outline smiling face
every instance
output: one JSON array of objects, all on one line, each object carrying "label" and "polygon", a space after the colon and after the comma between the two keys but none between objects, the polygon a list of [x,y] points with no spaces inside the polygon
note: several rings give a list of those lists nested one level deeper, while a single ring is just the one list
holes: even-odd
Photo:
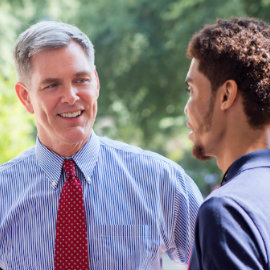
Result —
[{"label": "smiling face", "polygon": [[218,114],[216,109],[215,111],[216,99],[216,94],[213,94],[211,87],[211,83],[205,75],[199,71],[199,60],[193,59],[191,63],[190,68],[187,75],[186,82],[188,84],[189,98],[185,107],[185,113],[188,117],[187,124],[188,128],[190,129],[189,138],[194,144],[193,151],[193,155],[197,158],[201,160],[207,160],[214,156],[216,145],[218,144],[218,140],[222,138],[222,132],[219,127],[218,120]]},{"label": "smiling face", "polygon": [[39,138],[43,144],[51,150],[63,156],[70,156],[76,153],[87,141],[91,134],[97,111],[97,101],[99,93],[99,84],[97,75],[94,69],[91,65],[87,56],[78,43],[71,41],[68,46],[57,49],[45,50],[33,56],[31,60],[32,66],[32,71],[30,79],[27,85],[20,82],[16,84],[16,91],[18,96],[27,110],[35,115],[36,122]]}]

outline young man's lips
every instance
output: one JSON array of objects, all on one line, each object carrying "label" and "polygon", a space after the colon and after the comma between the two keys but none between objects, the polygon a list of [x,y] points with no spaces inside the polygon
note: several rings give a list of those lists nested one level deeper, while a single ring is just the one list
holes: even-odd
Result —
[{"label": "young man's lips", "polygon": [[193,138],[194,134],[192,130],[191,129],[188,135],[188,137],[192,142],[193,140]]},{"label": "young man's lips", "polygon": [[187,120],[186,125],[189,130],[188,138],[192,141],[193,141],[194,134],[192,128],[191,124],[190,124]]},{"label": "young man's lips", "polygon": [[188,122],[186,122],[186,125],[188,129],[192,130],[192,127],[190,123]]}]

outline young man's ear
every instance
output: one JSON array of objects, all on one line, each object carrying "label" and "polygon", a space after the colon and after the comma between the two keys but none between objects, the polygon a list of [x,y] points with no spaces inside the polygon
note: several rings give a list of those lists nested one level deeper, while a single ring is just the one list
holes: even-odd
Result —
[{"label": "young man's ear", "polygon": [[29,90],[25,84],[21,82],[17,82],[15,85],[15,90],[17,95],[21,102],[29,113],[33,114],[34,112],[34,111],[29,94]]},{"label": "young man's ear", "polygon": [[222,110],[226,110],[230,108],[234,103],[235,102],[238,91],[238,87],[236,82],[233,80],[228,80],[223,84],[222,88],[221,97],[221,108]]}]

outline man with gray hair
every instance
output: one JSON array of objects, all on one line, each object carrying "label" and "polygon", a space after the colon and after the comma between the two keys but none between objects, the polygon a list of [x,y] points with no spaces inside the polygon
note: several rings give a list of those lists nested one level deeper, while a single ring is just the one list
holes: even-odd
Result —
[{"label": "man with gray hair", "polygon": [[94,63],[94,49],[88,38],[75,26],[53,21],[44,21],[32,26],[19,36],[15,49],[15,59],[19,80],[15,86],[16,94],[29,113],[34,114],[38,133],[36,145],[0,167],[0,266],[4,269],[88,269],[97,270],[162,269],[162,255],[165,251],[176,262],[187,262],[192,242],[195,219],[202,197],[195,184],[179,165],[157,154],[119,142],[97,136],[92,129],[95,121],[100,86]]}]

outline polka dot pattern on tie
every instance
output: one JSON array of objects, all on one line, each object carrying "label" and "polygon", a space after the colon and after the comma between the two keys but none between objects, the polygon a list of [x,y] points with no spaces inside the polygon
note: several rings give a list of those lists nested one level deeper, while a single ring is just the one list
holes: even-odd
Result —
[{"label": "polka dot pattern on tie", "polygon": [[61,192],[58,207],[56,228],[55,245],[54,270],[89,270],[88,245],[85,217],[85,213],[82,188],[80,181],[76,175],[75,170],[75,164],[73,160],[65,160],[63,164],[63,169],[65,170],[67,175],[66,180]]}]

